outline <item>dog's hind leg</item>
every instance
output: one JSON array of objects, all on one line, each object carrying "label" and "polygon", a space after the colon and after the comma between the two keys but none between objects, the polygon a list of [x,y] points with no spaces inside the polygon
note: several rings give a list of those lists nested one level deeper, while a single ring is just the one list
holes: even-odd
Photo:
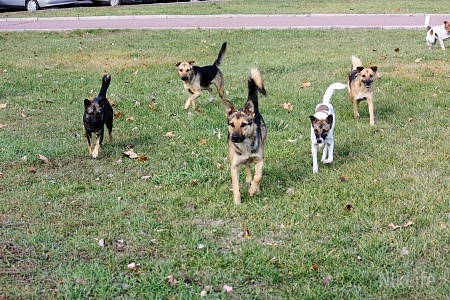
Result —
[{"label": "dog's hind leg", "polygon": [[439,39],[440,47],[441,45],[442,50],[445,50],[444,40],[443,39]]},{"label": "dog's hind leg", "polygon": [[107,120],[106,125],[108,132],[108,142],[111,142],[112,140],[112,135],[113,123],[111,119],[110,121],[108,121]]},{"label": "dog's hind leg", "polygon": [[209,101],[211,104],[214,100],[214,97],[212,89],[209,87],[206,88],[206,89],[209,93]]},{"label": "dog's hind leg", "polygon": [[262,158],[261,160],[257,161],[255,167],[255,175],[250,187],[249,191],[249,195],[252,196],[257,192],[259,191],[259,187],[262,176],[264,161]]}]

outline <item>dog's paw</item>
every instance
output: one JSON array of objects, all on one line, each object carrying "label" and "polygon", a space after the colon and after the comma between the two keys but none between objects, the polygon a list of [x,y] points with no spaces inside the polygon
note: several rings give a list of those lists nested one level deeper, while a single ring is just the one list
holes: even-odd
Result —
[{"label": "dog's paw", "polygon": [[234,204],[238,205],[241,204],[241,198],[239,194],[238,196],[234,196]]},{"label": "dog's paw", "polygon": [[325,164],[328,164],[333,162],[333,158],[329,158],[331,159],[325,159],[321,161]]},{"label": "dog's paw", "polygon": [[249,189],[249,194],[250,196],[254,196],[256,192],[257,193],[259,190],[259,184],[252,183],[251,187]]}]

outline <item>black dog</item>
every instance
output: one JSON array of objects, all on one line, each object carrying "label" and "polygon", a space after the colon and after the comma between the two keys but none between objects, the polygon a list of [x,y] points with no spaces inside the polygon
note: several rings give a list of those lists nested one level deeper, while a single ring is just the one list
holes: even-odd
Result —
[{"label": "black dog", "polygon": [[[98,156],[99,149],[102,144],[104,135],[104,125],[106,124],[109,135],[109,142],[112,138],[111,133],[112,133],[113,121],[113,110],[109,102],[106,97],[106,93],[111,81],[111,75],[104,75],[102,81],[101,89],[97,97],[91,101],[87,99],[84,100],[85,112],[84,111],[83,121],[87,138],[89,151],[94,159]],[[93,150],[91,145],[92,133],[96,133],[97,137],[95,148]]]}]

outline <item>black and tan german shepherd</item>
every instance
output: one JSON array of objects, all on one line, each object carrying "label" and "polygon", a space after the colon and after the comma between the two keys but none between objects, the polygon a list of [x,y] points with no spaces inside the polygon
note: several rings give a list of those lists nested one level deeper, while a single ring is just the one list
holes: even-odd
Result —
[{"label": "black and tan german shepherd", "polygon": [[[252,69],[248,79],[248,98],[244,107],[238,110],[234,108],[233,104],[226,100],[225,101],[228,129],[228,150],[231,167],[231,173],[234,203],[241,204],[241,197],[239,189],[239,171],[241,165],[245,165],[246,171],[246,182],[251,184],[249,190],[250,196],[253,196],[259,189],[260,182],[262,177],[264,161],[264,145],[267,133],[266,125],[258,107],[258,91],[266,96],[266,92],[260,72],[256,69]],[[255,174],[253,180],[251,172],[251,163],[255,163]]]},{"label": "black and tan german shepherd", "polygon": [[227,44],[225,41],[222,46],[218,56],[214,63],[212,65],[201,67],[194,65],[195,61],[177,62],[176,64],[177,70],[185,88],[191,95],[186,102],[184,108],[187,109],[191,106],[195,109],[196,108],[195,101],[201,94],[202,90],[208,90],[210,96],[209,101],[213,102],[214,99],[212,89],[210,88],[210,84],[214,84],[222,101],[224,101],[224,80],[222,72],[220,71],[218,67],[223,60],[226,53],[226,48]]},{"label": "black and tan german shepherd", "polygon": [[[110,142],[112,138],[111,134],[113,126],[113,110],[109,102],[106,97],[106,93],[111,81],[111,77],[109,74],[103,76],[101,89],[97,97],[91,101],[88,99],[84,100],[85,111],[83,117],[83,121],[88,144],[89,152],[95,159],[98,155],[99,149],[102,144],[104,135],[104,125],[106,124],[108,131],[108,137]],[[95,147],[92,149],[91,141],[92,137],[92,133],[96,134],[97,138]]]}]

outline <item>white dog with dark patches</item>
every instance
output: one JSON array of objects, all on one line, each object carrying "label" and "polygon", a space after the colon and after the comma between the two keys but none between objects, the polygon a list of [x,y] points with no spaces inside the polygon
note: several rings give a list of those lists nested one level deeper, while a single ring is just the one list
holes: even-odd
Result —
[{"label": "white dog with dark patches", "polygon": [[336,119],[333,107],[330,102],[332,96],[336,90],[345,89],[347,86],[343,83],[332,83],[327,89],[323,97],[323,101],[316,106],[315,113],[314,115],[310,116],[311,124],[311,147],[313,162],[313,173],[318,173],[318,164],[317,157],[319,148],[323,148],[323,152],[321,161],[324,163],[330,163],[333,161],[334,139],[333,133],[336,122]]},{"label": "white dog with dark patches", "polygon": [[438,40],[443,51],[444,50],[445,50],[444,40],[449,39],[450,37],[450,22],[444,21],[442,25],[438,26],[431,27],[429,24],[430,20],[430,16],[428,14],[425,19],[425,24],[424,24],[427,29],[426,40],[426,41],[429,48],[430,50],[434,44],[435,44]]}]

